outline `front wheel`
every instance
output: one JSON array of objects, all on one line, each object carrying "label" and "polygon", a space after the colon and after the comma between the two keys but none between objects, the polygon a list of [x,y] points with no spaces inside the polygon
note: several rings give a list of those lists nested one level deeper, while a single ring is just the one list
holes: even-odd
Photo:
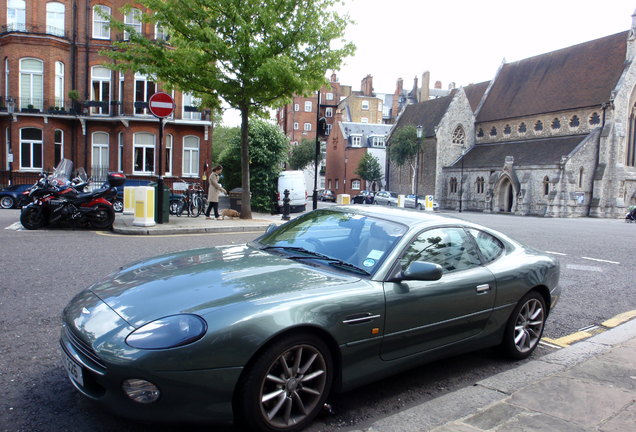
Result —
[{"label": "front wheel", "polygon": [[14,199],[10,196],[3,196],[0,200],[0,207],[4,209],[9,209],[13,207],[15,203]]},{"label": "front wheel", "polygon": [[115,219],[115,214],[113,206],[108,206],[104,204],[98,204],[97,209],[89,214],[89,219],[92,226],[97,229],[107,229],[111,227]]},{"label": "front wheel", "polygon": [[253,430],[273,432],[292,432],[299,431],[307,426],[321,410],[330,390],[333,374],[333,363],[329,349],[321,339],[309,334],[297,334],[284,337],[262,352],[247,372],[242,382],[238,399],[240,418]]},{"label": "front wheel", "polygon": [[502,343],[501,348],[506,355],[514,359],[524,359],[530,356],[537,346],[541,338],[547,316],[547,310],[544,298],[537,291],[532,291],[525,295],[519,302],[509,318]]},{"label": "front wheel", "polygon": [[24,207],[21,213],[20,220],[21,224],[28,230],[37,230],[45,225],[45,218],[44,211],[42,206],[28,206]]}]

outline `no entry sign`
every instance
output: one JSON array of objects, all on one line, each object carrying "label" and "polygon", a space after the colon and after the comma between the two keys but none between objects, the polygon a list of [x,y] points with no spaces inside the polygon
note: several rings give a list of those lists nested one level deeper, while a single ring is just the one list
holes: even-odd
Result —
[{"label": "no entry sign", "polygon": [[173,112],[174,108],[174,102],[173,98],[169,95],[162,92],[158,92],[151,96],[148,103],[151,113],[157,117],[162,118],[170,116]]}]

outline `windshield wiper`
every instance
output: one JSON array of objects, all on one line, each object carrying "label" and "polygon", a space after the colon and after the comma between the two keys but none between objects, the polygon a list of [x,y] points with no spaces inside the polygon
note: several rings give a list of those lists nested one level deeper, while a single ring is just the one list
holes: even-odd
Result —
[{"label": "windshield wiper", "polygon": [[353,264],[347,262],[340,259],[331,257],[299,247],[283,246],[266,246],[263,250],[274,249],[282,249],[306,254],[302,256],[288,256],[287,258],[294,260],[307,259],[317,259],[327,261],[332,266],[354,271],[362,274],[369,275],[369,272]]}]

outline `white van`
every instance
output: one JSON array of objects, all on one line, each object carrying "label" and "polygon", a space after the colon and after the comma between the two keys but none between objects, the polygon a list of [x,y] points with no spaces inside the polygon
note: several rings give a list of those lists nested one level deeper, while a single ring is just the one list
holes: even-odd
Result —
[{"label": "white van", "polygon": [[290,212],[304,212],[306,209],[306,202],[307,196],[305,179],[303,171],[284,171],[280,173],[278,181],[278,204],[279,210],[282,214],[283,208],[284,191],[289,189],[290,208]]}]

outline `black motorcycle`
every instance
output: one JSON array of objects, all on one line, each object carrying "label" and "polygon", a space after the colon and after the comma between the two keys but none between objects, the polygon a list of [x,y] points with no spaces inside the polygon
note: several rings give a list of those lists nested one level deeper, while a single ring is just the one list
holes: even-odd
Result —
[{"label": "black motorcycle", "polygon": [[115,186],[123,184],[125,177],[122,173],[111,173],[108,177],[108,187],[101,188],[91,192],[81,192],[88,183],[87,175],[82,169],[76,179],[70,180],[73,166],[71,160],[63,159],[51,175],[45,175],[29,192],[30,203],[22,209],[20,220],[24,227],[31,230],[35,230],[47,225],[69,222],[78,226],[90,226],[97,229],[106,229],[111,227],[115,218],[115,214],[111,201],[116,195]]},{"label": "black motorcycle", "polygon": [[625,222],[631,223],[636,222],[636,206],[630,210],[626,215],[625,218]]}]

